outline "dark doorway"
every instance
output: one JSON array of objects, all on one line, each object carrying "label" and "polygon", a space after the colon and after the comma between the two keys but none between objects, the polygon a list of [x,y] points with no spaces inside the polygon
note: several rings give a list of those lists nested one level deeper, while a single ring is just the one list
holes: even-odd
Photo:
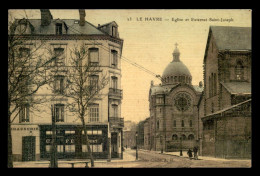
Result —
[{"label": "dark doorway", "polygon": [[35,161],[35,138],[37,137],[33,136],[25,136],[23,137],[22,138],[22,161]]},{"label": "dark doorway", "polygon": [[119,156],[118,157],[117,143],[117,133],[111,133],[111,158],[118,158]]}]

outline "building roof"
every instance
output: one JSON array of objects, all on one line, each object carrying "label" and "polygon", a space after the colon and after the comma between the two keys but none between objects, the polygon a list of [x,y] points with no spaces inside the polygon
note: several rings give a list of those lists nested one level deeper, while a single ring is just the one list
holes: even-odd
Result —
[{"label": "building roof", "polygon": [[203,120],[208,120],[213,118],[217,118],[218,116],[216,115],[222,115],[222,113],[228,111],[239,107],[244,104],[249,103],[251,103],[252,99],[248,99],[248,100],[242,102],[231,106],[218,111],[208,115],[201,118]]},{"label": "building roof", "polygon": [[80,26],[79,24],[79,20],[73,19],[52,19],[50,24],[47,26],[42,26],[41,23],[41,19],[30,19],[28,20],[34,28],[34,34],[45,34],[43,35],[50,34],[56,34],[55,25],[56,27],[56,22],[59,22],[64,23],[67,28],[68,28],[67,33],[68,34],[72,34],[99,35],[107,35],[106,33],[98,29],[97,27],[90,23],[86,21],[84,26]]},{"label": "building roof", "polygon": [[212,35],[213,35],[216,42],[216,44],[219,50],[251,50],[251,27],[243,27],[223,26],[210,26],[210,30],[212,31]]},{"label": "building roof", "polygon": [[182,75],[191,76],[191,74],[189,70],[186,66],[185,64],[184,64],[180,61],[173,61],[169,63],[165,69],[162,75],[162,78],[169,76],[177,76]]},{"label": "building roof", "polygon": [[179,85],[177,84],[173,85],[155,85],[151,87],[151,95],[159,94],[163,94],[167,93],[173,88]]},{"label": "building roof", "polygon": [[191,76],[191,74],[189,70],[186,66],[186,65],[181,62],[179,58],[180,56],[180,52],[178,48],[177,49],[177,44],[176,42],[176,47],[173,53],[173,58],[172,62],[169,63],[165,69],[162,75],[162,79],[163,78],[170,76]]},{"label": "building roof", "polygon": [[225,82],[227,83],[222,82],[221,83],[226,89],[230,94],[251,94],[251,83],[247,82]]}]

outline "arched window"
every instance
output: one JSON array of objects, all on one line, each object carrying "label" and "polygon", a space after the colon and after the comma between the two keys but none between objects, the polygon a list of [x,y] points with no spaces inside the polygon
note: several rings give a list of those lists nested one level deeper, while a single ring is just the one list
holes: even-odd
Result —
[{"label": "arched window", "polygon": [[182,140],[186,140],[186,137],[184,133],[180,138]]},{"label": "arched window", "polygon": [[195,135],[191,134],[188,136],[188,140],[194,140],[194,136]]},{"label": "arched window", "polygon": [[178,137],[175,133],[172,137],[172,140],[178,140]]},{"label": "arched window", "polygon": [[184,120],[180,121],[182,122],[181,126],[184,127]]},{"label": "arched window", "polygon": [[159,119],[157,122],[157,129],[159,129]]},{"label": "arched window", "polygon": [[235,71],[236,79],[238,80],[242,80],[243,79],[244,69],[242,62],[243,61],[238,60],[236,66],[235,67]]}]

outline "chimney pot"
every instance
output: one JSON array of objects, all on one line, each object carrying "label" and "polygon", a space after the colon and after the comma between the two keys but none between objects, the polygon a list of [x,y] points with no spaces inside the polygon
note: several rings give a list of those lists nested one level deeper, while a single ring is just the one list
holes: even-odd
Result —
[{"label": "chimney pot", "polygon": [[79,24],[80,26],[84,26],[85,24],[85,15],[86,17],[85,10],[83,9],[79,9],[80,20]]}]

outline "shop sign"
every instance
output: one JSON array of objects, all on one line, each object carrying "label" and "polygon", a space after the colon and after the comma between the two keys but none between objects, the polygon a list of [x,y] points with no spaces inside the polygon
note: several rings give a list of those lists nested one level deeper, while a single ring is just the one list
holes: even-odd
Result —
[{"label": "shop sign", "polygon": [[14,128],[16,127],[12,127],[11,130],[16,131],[29,131],[38,130],[38,127],[34,128],[30,128],[20,127]]}]

